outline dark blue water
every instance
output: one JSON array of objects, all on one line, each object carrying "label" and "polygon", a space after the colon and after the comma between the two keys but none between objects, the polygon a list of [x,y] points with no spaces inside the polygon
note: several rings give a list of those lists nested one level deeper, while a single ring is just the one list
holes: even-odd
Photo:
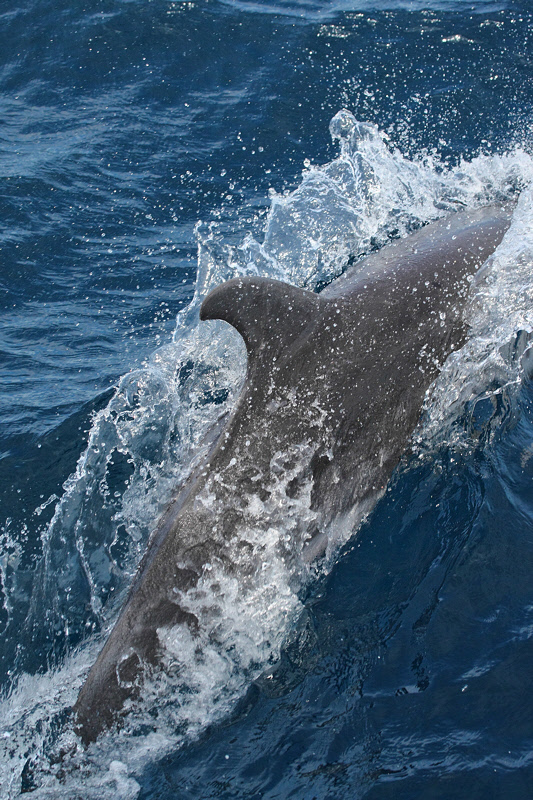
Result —
[{"label": "dark blue water", "polygon": [[[533,796],[533,488],[533,395],[529,365],[521,357],[533,327],[533,205],[532,198],[533,15],[527,2],[389,2],[286,0],[276,2],[125,0],[3,0],[0,15],[0,352],[2,375],[0,399],[0,797],[60,797],[373,799],[384,798],[528,798]],[[340,272],[348,260],[451,209],[513,197],[523,192],[516,219],[493,265],[489,288],[472,309],[472,339],[438,381],[416,441],[373,514],[316,577],[294,594],[281,582],[279,605],[266,606],[255,645],[241,635],[241,608],[225,607],[232,652],[211,652],[200,667],[192,664],[188,700],[170,687],[163,708],[148,699],[123,734],[110,734],[86,754],[72,730],[68,711],[128,588],[154,522],[196,454],[204,431],[237,393],[244,365],[238,343],[197,327],[197,304],[209,287],[234,274],[254,271],[317,289]],[[342,132],[355,123],[347,114],[327,129],[341,108],[374,127],[358,139]]]}]

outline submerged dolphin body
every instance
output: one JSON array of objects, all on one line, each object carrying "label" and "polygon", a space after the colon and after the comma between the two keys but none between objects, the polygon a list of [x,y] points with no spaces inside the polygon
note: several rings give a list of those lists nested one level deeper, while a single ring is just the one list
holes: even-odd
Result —
[{"label": "submerged dolphin body", "polygon": [[213,290],[202,303],[201,318],[227,320],[243,337],[249,357],[245,384],[233,413],[214,437],[203,465],[187,481],[163,515],[151,539],[120,616],[82,688],[74,708],[79,733],[86,743],[94,740],[139,689],[144,670],[153,668],[160,656],[158,632],[182,623],[195,633],[203,619],[181,603],[179,597],[197,585],[206,567],[218,559],[231,570],[233,555],[240,548],[238,530],[249,522],[248,510],[258,502],[264,513],[254,518],[255,527],[269,529],[269,499],[280,471],[291,475],[285,486],[285,500],[301,497],[310,514],[292,524],[293,547],[299,551],[301,564],[322,554],[339,524],[352,530],[380,497],[418,422],[426,392],[450,352],[465,343],[467,327],[462,312],[472,276],[497,247],[510,223],[511,209],[495,205],[480,210],[454,214],[389,245],[355,265],[318,295],[274,280],[252,277],[234,279]]}]

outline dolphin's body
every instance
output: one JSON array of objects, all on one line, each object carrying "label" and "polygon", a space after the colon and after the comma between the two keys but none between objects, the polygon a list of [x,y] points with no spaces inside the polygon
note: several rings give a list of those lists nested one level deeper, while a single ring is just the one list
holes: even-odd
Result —
[{"label": "dolphin's body", "polygon": [[[85,742],[93,741],[112,721],[141,682],[143,670],[158,663],[158,630],[181,623],[196,631],[203,622],[179,603],[180,594],[197,585],[207,564],[230,558],[238,530],[254,502],[268,509],[268,499],[280,469],[292,475],[286,487],[287,500],[306,495],[310,516],[295,533],[304,559],[309,561],[324,552],[333,528],[343,522],[353,527],[376,504],[419,419],[425,394],[450,352],[465,343],[467,325],[461,314],[473,275],[497,247],[510,223],[511,209],[495,205],[479,210],[451,215],[383,248],[355,265],[318,295],[274,280],[251,277],[234,279],[214,289],[202,304],[201,319],[222,319],[234,326],[244,339],[249,357],[245,385],[232,415],[215,435],[204,464],[191,476],[164,513],[153,535],[120,616],[80,692],[75,708],[79,733]],[[266,512],[255,524],[267,530],[271,523]]]}]

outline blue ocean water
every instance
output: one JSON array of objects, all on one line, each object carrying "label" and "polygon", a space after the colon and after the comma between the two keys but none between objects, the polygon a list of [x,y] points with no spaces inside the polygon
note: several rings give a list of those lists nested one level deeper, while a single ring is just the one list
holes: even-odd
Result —
[{"label": "blue ocean water", "polygon": [[[533,325],[532,13],[527,2],[280,0],[276,2],[137,0],[4,0],[0,13],[0,347],[2,374],[0,401],[0,797],[255,798],[530,798],[533,793],[532,617],[533,611],[533,394],[528,344]],[[413,444],[374,512],[308,582],[294,590],[287,575],[272,574],[243,602],[225,586],[225,647],[213,644],[183,667],[180,684],[147,696],[125,726],[85,752],[72,729],[69,709],[116,615],[157,516],[201,452],[203,433],[234,399],[243,377],[244,357],[239,342],[221,327],[198,326],[197,305],[209,288],[232,275],[259,272],[317,290],[359,256],[445,212],[521,196],[511,229],[488,268],[490,280],[472,297],[470,342],[443,367]]]}]

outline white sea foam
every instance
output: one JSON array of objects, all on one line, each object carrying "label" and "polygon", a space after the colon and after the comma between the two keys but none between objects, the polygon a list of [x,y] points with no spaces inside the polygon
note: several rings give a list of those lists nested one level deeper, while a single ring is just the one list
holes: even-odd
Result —
[{"label": "white sea foam", "polygon": [[[518,330],[533,331],[533,198],[527,186],[533,178],[533,159],[520,149],[503,156],[482,156],[449,170],[429,156],[414,162],[404,158],[374,126],[357,122],[348,111],[340,111],[331,122],[331,134],[340,144],[340,156],[325,166],[306,166],[299,188],[285,195],[273,194],[262,243],[244,231],[240,248],[223,244],[215,227],[198,229],[198,278],[193,302],[178,317],[173,341],[155,352],[144,367],[123,377],[109,405],[94,417],[87,448],[69,480],[42,542],[45,553],[32,607],[33,623],[67,631],[73,613],[87,604],[103,632],[113,623],[153,524],[178,483],[185,479],[205,450],[204,437],[212,425],[231,408],[245,375],[245,352],[240,338],[224,323],[198,324],[198,308],[207,292],[221,281],[240,274],[263,274],[315,290],[341,273],[350,260],[455,208],[480,206],[524,189],[510,229],[474,289],[470,315],[472,334],[466,346],[449,359],[428,398],[424,425],[418,432],[419,441],[439,435],[461,404],[496,380],[500,386],[520,379],[520,364],[507,345]],[[309,492],[290,502],[283,488],[292,475],[282,469],[267,501],[252,497],[227,557],[241,569],[230,570],[220,561],[207,564],[199,585],[182,598],[182,604],[205,619],[200,642],[185,629],[159,631],[167,669],[146,683],[144,699],[128,718],[124,731],[106,734],[85,753],[66,721],[53,722],[72,702],[102,642],[102,633],[91,636],[85,646],[43,676],[23,675],[0,707],[3,737],[0,741],[0,798],[17,797],[23,769],[32,773],[37,797],[136,797],[140,788],[135,777],[145,764],[226,714],[253,679],[278,657],[284,638],[301,610],[298,592],[306,568],[290,555],[295,540],[312,520]],[[4,587],[14,586],[6,557],[0,563]],[[254,524],[268,516],[269,526]]]}]

